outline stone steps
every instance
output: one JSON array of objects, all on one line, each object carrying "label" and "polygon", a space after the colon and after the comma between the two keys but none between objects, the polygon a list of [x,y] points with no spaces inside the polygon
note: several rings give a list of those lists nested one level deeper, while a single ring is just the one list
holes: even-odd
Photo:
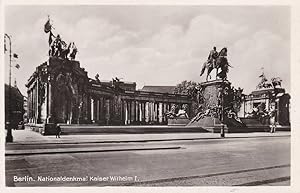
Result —
[{"label": "stone steps", "polygon": [[[63,135],[90,134],[96,134],[94,135],[101,134],[127,134],[160,133],[176,133],[185,132],[183,133],[192,132],[207,132],[205,129],[193,127],[193,128],[186,127],[181,125],[182,126],[175,126],[177,125],[172,126],[162,125],[144,125],[122,126],[102,126],[94,125],[90,124],[92,125],[61,125],[62,133]],[[44,129],[40,128],[41,127],[36,128],[33,126],[31,126],[31,130],[38,132],[44,135],[55,135],[55,127],[45,127]]]}]

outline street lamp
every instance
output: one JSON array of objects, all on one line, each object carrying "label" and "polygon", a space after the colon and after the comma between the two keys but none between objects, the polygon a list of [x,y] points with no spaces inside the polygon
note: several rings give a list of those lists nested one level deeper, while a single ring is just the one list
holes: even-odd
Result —
[{"label": "street lamp", "polygon": [[221,118],[220,116],[221,120],[221,124],[220,137],[223,138],[225,137],[224,121],[224,89],[225,85],[224,84],[224,80],[222,81],[221,96]]},{"label": "street lamp", "polygon": [[[4,38],[4,42],[7,37],[9,41],[9,83],[8,96],[9,94],[8,101],[8,123],[4,123],[7,125],[7,129],[6,142],[13,142],[13,139],[11,127],[11,119],[12,121],[11,114],[11,83],[11,70],[12,64],[11,66],[12,60],[11,43],[11,37],[7,34],[5,32]],[[5,50],[6,52],[6,49]]]}]

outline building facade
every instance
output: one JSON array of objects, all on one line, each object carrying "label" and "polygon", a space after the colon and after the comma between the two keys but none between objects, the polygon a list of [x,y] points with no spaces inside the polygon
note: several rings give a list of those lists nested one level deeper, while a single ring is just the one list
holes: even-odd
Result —
[{"label": "building facade", "polygon": [[141,124],[166,124],[167,122],[165,115],[170,109],[173,104],[180,106],[186,104],[189,108],[192,102],[189,96],[169,93],[156,92],[136,90],[136,83],[128,83],[115,79],[109,82],[102,82],[98,79],[90,79],[85,69],[80,67],[79,61],[62,59],[57,57],[49,57],[48,61],[38,66],[26,84],[28,97],[28,123],[41,124],[55,123],[78,124],[118,125]]},{"label": "building facade", "polygon": [[259,89],[252,92],[248,95],[244,96],[244,99],[239,113],[239,117],[246,117],[253,112],[253,109],[261,107],[264,107],[265,111],[270,111],[271,109],[275,109],[277,113],[275,119],[278,124],[283,125],[290,125],[290,96],[289,94],[285,92],[285,89],[275,87],[277,88],[269,88]]},{"label": "building facade", "polygon": [[9,85],[5,84],[5,120],[6,126],[10,126],[11,128],[16,129],[18,128],[18,124],[22,121],[23,121],[23,116],[25,112],[24,107],[24,98],[22,94],[19,89],[15,86],[16,87],[9,87]]}]

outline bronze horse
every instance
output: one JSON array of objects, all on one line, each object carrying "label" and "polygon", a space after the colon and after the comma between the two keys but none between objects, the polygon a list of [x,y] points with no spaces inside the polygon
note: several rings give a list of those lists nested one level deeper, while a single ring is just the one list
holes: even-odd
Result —
[{"label": "bronze horse", "polygon": [[280,88],[281,87],[281,83],[282,81],[280,77],[275,77],[277,78],[273,78],[271,79],[271,83],[274,89],[275,87],[276,89],[277,84]]},{"label": "bronze horse", "polygon": [[[229,65],[227,59],[227,49],[225,46],[218,54],[215,65],[211,62],[206,61],[203,65],[201,71],[200,75],[201,77],[204,73],[206,68],[207,70],[206,82],[207,80],[208,82],[208,75],[211,79],[211,75],[210,74],[211,72],[215,67],[216,71],[216,80],[217,78],[218,77],[222,79],[226,79],[227,77],[228,67]],[[221,72],[219,74],[218,71],[220,68],[221,70]]]}]

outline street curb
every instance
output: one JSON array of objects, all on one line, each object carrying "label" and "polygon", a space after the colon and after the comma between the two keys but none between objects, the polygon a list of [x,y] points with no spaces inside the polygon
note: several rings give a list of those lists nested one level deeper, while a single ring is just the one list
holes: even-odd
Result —
[{"label": "street curb", "polygon": [[[90,150],[92,149],[85,150],[83,149],[79,150],[75,150],[55,151],[34,152],[30,152],[10,153],[5,153],[5,156],[16,156],[29,155],[33,155],[50,154],[56,154],[73,153],[82,153],[99,152],[109,152],[126,151],[137,151],[154,150],[162,150],[175,149],[179,149],[182,147],[176,146],[174,147],[163,147],[145,148],[136,148],[128,149],[130,148],[122,149],[98,149]],[[10,149],[9,151],[11,151]]]},{"label": "street curb", "polygon": [[213,140],[224,139],[222,140],[230,139],[234,139],[253,138],[260,138],[279,137],[289,137],[292,135],[287,135],[267,136],[252,136],[244,137],[246,136],[226,137],[226,134],[224,138],[219,137],[203,138],[194,138],[168,139],[157,139],[133,140],[110,140],[104,141],[106,140],[91,141],[85,140],[87,141],[77,142],[71,142],[74,140],[71,140],[71,139],[65,142],[61,141],[53,142],[42,142],[36,141],[32,142],[10,143],[6,145],[27,145],[46,144],[75,144],[94,143],[139,143],[154,142],[173,141],[183,141],[202,140]]}]

